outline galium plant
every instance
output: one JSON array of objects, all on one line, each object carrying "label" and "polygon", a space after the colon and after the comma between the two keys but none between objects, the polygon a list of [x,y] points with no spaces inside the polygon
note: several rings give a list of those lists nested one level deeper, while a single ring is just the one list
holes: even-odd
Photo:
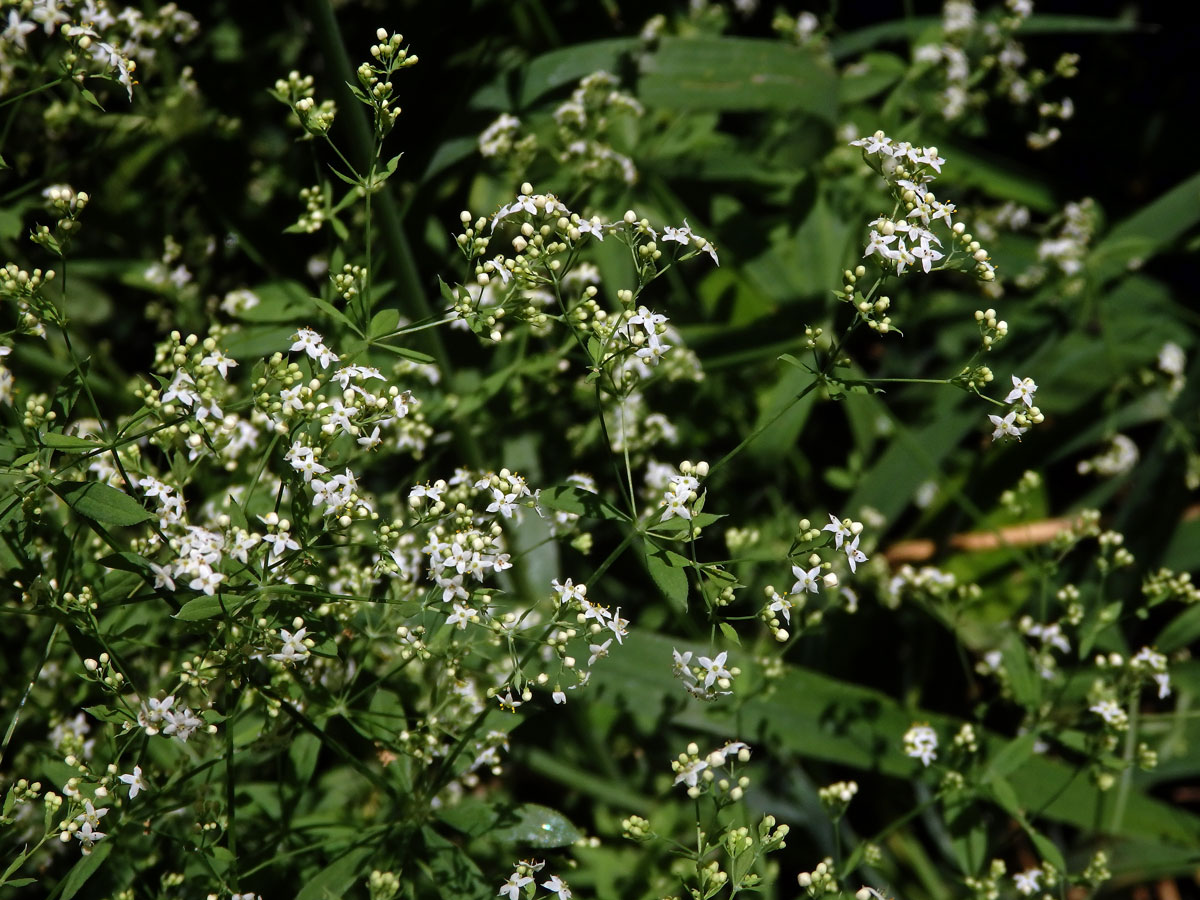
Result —
[{"label": "galium plant", "polygon": [[[1011,203],[977,210],[951,147],[974,127],[989,90],[1023,104],[1050,79],[1025,68],[1015,35],[1032,12],[1016,2],[993,14],[950,0],[932,51],[884,86],[876,121],[922,145],[853,128],[847,108],[817,165],[848,222],[787,321],[745,285],[770,282],[770,266],[753,266],[727,202],[689,208],[660,167],[673,135],[681,163],[737,145],[703,103],[726,103],[691,56],[717,53],[725,91],[745,73],[746,40],[722,36],[739,17],[712,3],[652,20],[624,50],[641,80],[623,85],[627,64],[552,76],[545,109],[505,110],[469,142],[504,180],[479,172],[456,222],[439,221],[446,258],[435,290],[405,297],[401,238],[385,224],[406,166],[396,151],[403,71],[419,64],[400,34],[380,27],[342,101],[304,66],[264,80],[317,174],[276,183],[291,203],[289,240],[328,242],[301,272],[235,284],[204,263],[202,234],[155,234],[122,277],[147,294],[145,358],[112,359],[79,309],[96,274],[93,220],[111,199],[66,170],[18,194],[32,224],[4,243],[0,551],[13,637],[4,696],[2,884],[72,896],[272,895],[603,897],[857,896],[1038,896],[1100,890],[1128,860],[1131,839],[1156,841],[1167,871],[1186,871],[1200,827],[1146,790],[1188,771],[1189,719],[1176,708],[1196,691],[1187,646],[1197,633],[1189,567],[1152,552],[1098,490],[1053,522],[1047,480],[1028,468],[1070,410],[1052,352],[1014,354],[1057,304],[1118,316],[1099,288],[1104,230],[1091,200],[1044,217],[1022,267],[1002,250],[1033,218]],[[19,60],[5,74],[56,123],[100,112],[49,113],[56,103],[105,100],[79,87],[102,75],[139,102],[150,42],[196,30],[172,5],[152,20],[105,5],[21,2],[0,9]],[[1154,409],[1192,476],[1195,422],[1186,410],[1188,336],[1149,334],[1106,402],[1110,421],[1070,442],[1073,466],[1111,486],[1140,472],[1138,443],[1122,433]],[[875,56],[834,76],[828,23],[806,13],[754,49],[783,71],[854,81]],[[949,519],[941,558],[895,538]],[[757,318],[787,339],[723,356]],[[662,82],[705,95],[680,117],[663,109]],[[936,98],[943,122],[897,123],[897,111]],[[764,256],[795,250],[786,228],[772,230]],[[874,685],[859,661],[874,652],[890,669]],[[93,73],[80,53],[102,43],[114,50]],[[818,474],[836,434],[850,447]],[[563,787],[549,806],[531,774]],[[167,89],[145,101],[169,106],[182,96]]]}]

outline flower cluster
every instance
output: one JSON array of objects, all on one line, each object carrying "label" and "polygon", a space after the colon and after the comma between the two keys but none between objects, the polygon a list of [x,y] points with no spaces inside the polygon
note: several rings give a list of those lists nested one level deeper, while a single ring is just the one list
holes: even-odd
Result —
[{"label": "flower cluster", "polygon": [[[918,147],[904,141],[895,142],[880,130],[871,135],[849,143],[861,148],[865,160],[885,179],[896,203],[892,213],[869,222],[870,234],[863,257],[875,257],[885,271],[899,275],[910,269],[930,273],[937,262],[936,269],[957,268],[971,271],[980,281],[989,282],[995,280],[995,271],[988,253],[967,230],[963,222],[953,222],[957,210],[954,204],[941,201],[930,189],[946,160],[939,156],[937,147]],[[949,253],[943,253],[943,240],[932,230],[939,222],[951,244]]]},{"label": "flower cluster", "polygon": [[907,756],[920,760],[923,765],[927,767],[937,758],[938,738],[937,733],[927,723],[918,723],[909,728],[903,736],[904,750]]}]

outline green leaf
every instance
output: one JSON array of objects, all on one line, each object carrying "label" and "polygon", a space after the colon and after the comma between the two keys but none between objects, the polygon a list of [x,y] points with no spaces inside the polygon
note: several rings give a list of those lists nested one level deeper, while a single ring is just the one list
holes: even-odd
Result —
[{"label": "green leaf", "polygon": [[1170,245],[1200,223],[1200,173],[1197,173],[1159,197],[1119,224],[1097,245],[1090,255],[1089,262],[1095,277],[1102,279],[1120,274],[1134,261],[1143,262]]},{"label": "green leaf", "polygon": [[286,351],[294,341],[296,327],[271,325],[244,328],[230,335],[225,343],[225,352],[230,356],[239,360],[260,358],[278,351]]},{"label": "green leaf", "polygon": [[132,497],[108,485],[97,482],[62,482],[51,485],[51,490],[79,514],[101,523],[123,526],[135,525],[153,518],[152,514],[146,510]]},{"label": "green leaf", "polygon": [[78,861],[59,885],[57,890],[51,896],[56,897],[60,900],[71,900],[83,887],[90,878],[101,866],[114,847],[113,839],[109,838],[96,844],[92,852]]},{"label": "green leaf", "polygon": [[538,505],[574,514],[587,518],[615,521],[626,521],[627,517],[597,494],[572,485],[559,485],[542,490],[538,496]]},{"label": "green leaf", "polygon": [[636,38],[619,38],[577,44],[552,51],[537,57],[522,66],[520,72],[520,86],[516,94],[518,109],[522,109],[547,92],[577,81],[587,75],[600,70],[615,72],[622,68],[622,59],[625,55],[638,49],[641,42]]},{"label": "green leaf", "polygon": [[720,622],[719,627],[722,633],[726,638],[737,646],[741,646],[740,638],[735,628],[729,622]]},{"label": "green leaf", "polygon": [[492,830],[499,818],[499,813],[492,805],[480,799],[468,796],[453,806],[444,807],[438,811],[438,818],[455,829],[473,838],[487,833]]},{"label": "green leaf", "polygon": [[332,897],[340,897],[357,881],[363,878],[363,867],[374,851],[372,847],[359,847],[349,849],[309,880],[296,896],[296,900],[327,900]]},{"label": "green leaf", "polygon": [[222,599],[218,596],[201,595],[188,601],[174,614],[173,618],[185,621],[199,621],[221,615],[229,610],[229,605],[223,603]]},{"label": "green leaf", "polygon": [[43,446],[53,449],[71,451],[82,451],[95,450],[105,446],[96,440],[58,433],[50,432],[41,435],[40,439]]},{"label": "green leaf", "polygon": [[655,549],[648,542],[645,546],[645,557],[647,568],[652,579],[669,601],[680,611],[686,612],[688,604],[688,582],[685,567],[687,560],[679,555],[663,549]]},{"label": "green leaf", "polygon": [[491,835],[497,842],[529,846],[541,849],[568,846],[579,840],[581,835],[563,814],[551,808],[535,804],[523,804],[511,812],[516,821],[511,824],[503,824],[508,817],[502,818]]},{"label": "green leaf", "polygon": [[309,732],[303,732],[293,737],[288,748],[288,756],[292,764],[295,775],[295,784],[302,787],[309,784],[314,774],[321,747],[320,738]]},{"label": "green leaf", "polygon": [[367,336],[369,340],[375,340],[394,333],[399,325],[400,315],[398,309],[382,309],[374,315],[368,328]]},{"label": "green leaf", "polygon": [[725,37],[684,38],[663,37],[657,51],[642,58],[638,89],[639,98],[648,105],[673,110],[776,110],[808,113],[832,125],[836,123],[838,111],[838,80],[834,72],[814,53],[775,40]]},{"label": "green leaf", "polygon": [[84,711],[94,718],[102,722],[118,724],[130,721],[130,716],[122,712],[103,705],[85,707]]},{"label": "green leaf", "polygon": [[1004,746],[1000,751],[992,756],[987,766],[984,777],[984,782],[994,778],[1004,778],[1024,764],[1033,755],[1033,747],[1037,740],[1037,734],[1031,732],[1017,737]]},{"label": "green leaf", "polygon": [[259,299],[259,303],[235,313],[235,317],[241,321],[259,323],[289,323],[302,322],[310,313],[307,289],[298,282],[287,280],[278,280],[261,284],[251,288],[251,292]]},{"label": "green leaf", "polygon": [[865,54],[860,60],[847,68],[841,81],[841,100],[843,104],[857,103],[869,99],[889,87],[902,78],[908,68],[908,64],[898,56],[890,53],[875,52]]},{"label": "green leaf", "polygon": [[94,94],[89,89],[80,87],[79,91],[80,95],[85,101],[99,110],[104,111],[104,108]]}]

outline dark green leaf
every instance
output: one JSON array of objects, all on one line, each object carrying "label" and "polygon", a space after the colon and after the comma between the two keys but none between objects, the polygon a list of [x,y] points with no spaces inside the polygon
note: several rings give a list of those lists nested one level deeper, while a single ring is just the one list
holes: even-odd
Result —
[{"label": "dark green leaf", "polygon": [[838,107],[838,81],[834,73],[816,54],[775,40],[725,37],[682,38],[663,37],[656,52],[642,57],[638,94],[646,105],[675,110],[772,110],[803,111],[832,124],[836,123]]},{"label": "dark green leaf", "polygon": [[681,612],[686,611],[688,603],[688,581],[685,568],[682,566],[687,562],[684,558],[663,549],[656,549],[647,543],[645,557],[647,568],[652,579],[672,605]]},{"label": "dark green leaf", "polygon": [[50,486],[52,490],[77,513],[100,523],[125,526],[137,524],[154,518],[134,498],[108,485],[97,482],[61,482]]}]

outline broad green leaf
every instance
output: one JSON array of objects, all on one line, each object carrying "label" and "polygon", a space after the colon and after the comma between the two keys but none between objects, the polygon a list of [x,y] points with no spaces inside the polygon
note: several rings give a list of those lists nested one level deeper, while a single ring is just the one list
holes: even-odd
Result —
[{"label": "broad green leaf", "polygon": [[53,449],[68,451],[81,451],[96,450],[105,445],[95,440],[64,434],[51,432],[42,434],[40,439],[43,446]]},{"label": "broad green leaf", "polygon": [[841,100],[843,104],[857,103],[869,99],[901,79],[908,70],[908,64],[899,57],[890,53],[874,52],[865,54],[862,58],[846,68],[841,81]]},{"label": "broad green leaf", "polygon": [[1155,644],[1160,652],[1170,653],[1194,643],[1200,639],[1200,604],[1185,609],[1165,626],[1156,639]]},{"label": "broad green leaf", "polygon": [[1178,239],[1200,223],[1200,173],[1197,173],[1159,197],[1113,228],[1109,233],[1094,249],[1089,258],[1089,268],[1095,277],[1103,279],[1115,276],[1123,271],[1132,263],[1140,264]]},{"label": "broad green leaf", "polygon": [[570,846],[580,839],[581,835],[563,814],[551,808],[536,804],[523,804],[512,811],[511,816],[502,817],[491,834],[492,838],[501,843],[528,846],[541,849]]},{"label": "broad green leaf", "polygon": [[984,776],[984,782],[994,778],[1001,778],[1005,777],[1025,763],[1032,754],[1038,736],[1034,733],[1029,733],[1015,738],[1004,746],[1001,750],[990,758]]},{"label": "broad green leaf", "polygon": [[833,71],[814,53],[775,40],[725,37],[682,38],[663,37],[656,51],[642,57],[638,89],[639,98],[649,106],[675,110],[762,110],[803,111],[831,124],[836,124],[838,108],[838,81]]},{"label": "broad green leaf", "polygon": [[302,324],[311,313],[308,301],[308,290],[298,282],[282,280],[263,283],[250,289],[258,299],[258,303],[234,314],[239,321],[258,323],[287,323]]},{"label": "broad green leaf", "polygon": [[86,883],[101,866],[112,851],[115,845],[111,837],[98,843],[89,855],[83,856],[73,866],[51,897],[60,900],[70,900],[83,888]]},{"label": "broad green leaf", "polygon": [[682,557],[663,549],[654,549],[648,542],[645,546],[645,557],[647,568],[652,579],[666,597],[676,609],[682,612],[687,611],[688,601],[688,581],[685,567],[687,561]]},{"label": "broad green leaf", "polygon": [[59,482],[50,488],[77,513],[100,523],[124,526],[135,525],[153,518],[152,514],[146,510],[132,497],[108,485],[97,482]]},{"label": "broad green leaf", "polygon": [[623,56],[641,47],[638,38],[616,38],[577,44],[552,51],[537,57],[522,66],[518,75],[520,86],[517,92],[517,109],[523,109],[544,94],[569,84],[573,84],[585,76],[601,70],[611,72],[619,71]]},{"label": "broad green leaf", "polygon": [[286,351],[294,341],[296,328],[292,326],[282,326],[264,325],[243,328],[229,335],[225,342],[225,353],[238,360],[247,360],[267,356],[278,351]]},{"label": "broad green leaf", "polygon": [[539,506],[559,510],[592,519],[605,519],[615,521],[628,521],[627,517],[597,494],[572,485],[558,485],[541,491],[537,498]]},{"label": "broad green leaf", "polygon": [[468,796],[456,804],[444,807],[438,811],[438,818],[458,831],[472,837],[476,837],[487,833],[495,827],[500,815],[492,804],[478,798]]},{"label": "broad green leaf", "polygon": [[390,308],[378,311],[373,317],[368,328],[367,338],[373,340],[392,334],[398,329],[400,315],[398,310]]},{"label": "broad green leaf", "polygon": [[228,611],[230,605],[218,596],[201,595],[186,602],[173,617],[185,621],[199,621],[221,615]]}]

